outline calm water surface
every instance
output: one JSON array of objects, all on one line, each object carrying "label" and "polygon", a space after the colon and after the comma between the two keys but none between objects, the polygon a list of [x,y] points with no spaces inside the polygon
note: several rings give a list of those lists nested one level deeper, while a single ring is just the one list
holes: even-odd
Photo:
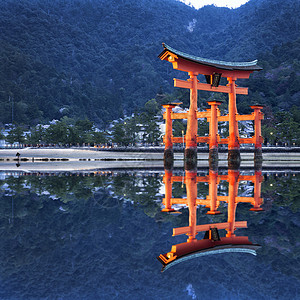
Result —
[{"label": "calm water surface", "polygon": [[[2,173],[0,184],[0,299],[300,299],[300,187],[300,175],[294,171],[278,172],[263,170],[260,196],[264,199],[263,212],[248,211],[254,206],[250,203],[238,203],[235,214],[235,221],[247,221],[247,227],[235,230],[236,236],[246,236],[252,243],[261,245],[254,256],[248,253],[222,253],[203,256],[179,263],[161,273],[162,264],[155,257],[171,251],[172,245],[187,242],[187,235],[172,236],[173,228],[187,227],[191,221],[188,204],[172,204],[178,214],[162,212],[165,189],[163,181],[164,171],[140,172],[105,172],[94,174],[56,174],[52,176],[37,174],[28,175],[16,174],[12,176]],[[202,205],[198,206],[195,218],[197,225],[228,222],[229,202],[221,201],[218,209],[222,215],[206,215],[209,208]],[[174,198],[185,198],[187,192],[184,172],[176,169],[172,175],[177,176],[172,188]],[[254,181],[240,180],[238,186],[239,199],[254,196]],[[219,170],[218,196],[226,196],[230,192],[229,182],[219,177],[229,175],[227,170]],[[205,199],[210,192],[208,182],[200,180],[197,185],[198,197]],[[197,178],[209,176],[209,170],[198,170]],[[240,171],[239,176],[252,176],[256,173],[251,170]],[[196,239],[202,240],[205,233],[199,232]],[[219,230],[220,236],[225,238],[226,230]]]}]

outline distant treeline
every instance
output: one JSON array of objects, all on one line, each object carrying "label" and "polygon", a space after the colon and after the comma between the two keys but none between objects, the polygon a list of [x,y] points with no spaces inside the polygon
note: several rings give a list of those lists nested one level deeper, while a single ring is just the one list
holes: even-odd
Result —
[{"label": "distant treeline", "polygon": [[[281,1],[277,0],[250,0],[246,5],[234,10],[209,6],[196,10],[178,1],[172,0],[111,1],[105,0],[75,0],[57,1],[27,0],[21,1],[9,0],[0,2],[0,122],[32,125],[66,117],[78,120],[87,118],[103,128],[111,121],[138,110],[150,99],[155,98],[157,94],[168,94],[170,100],[178,98],[187,99],[186,91],[173,91],[173,77],[186,77],[184,73],[173,70],[169,64],[160,61],[157,56],[162,50],[161,42],[165,42],[178,49],[198,56],[234,61],[258,59],[264,70],[251,76],[249,81],[238,83],[243,86],[249,86],[249,95],[238,97],[238,108],[240,113],[249,112],[249,105],[258,102],[266,105],[273,114],[280,110],[288,111],[292,106],[300,104],[299,53],[300,4],[298,0]],[[199,107],[203,107],[206,100],[210,97],[224,97],[207,93],[200,93]]]}]

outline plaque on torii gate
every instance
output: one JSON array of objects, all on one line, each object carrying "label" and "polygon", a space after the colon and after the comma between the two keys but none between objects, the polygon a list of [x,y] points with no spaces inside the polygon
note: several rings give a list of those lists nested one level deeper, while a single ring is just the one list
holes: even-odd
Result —
[{"label": "plaque on torii gate", "polygon": [[[229,97],[228,110],[228,116],[221,117],[223,121],[229,121],[229,137],[221,142],[228,145],[228,160],[240,160],[240,154],[239,149],[241,143],[254,143],[256,152],[261,156],[261,149],[262,141],[260,125],[260,121],[262,118],[261,105],[253,106],[254,112],[252,116],[239,116],[237,112],[236,98],[236,94],[248,95],[248,88],[237,87],[236,82],[237,79],[247,79],[252,72],[263,70],[257,64],[257,60],[249,62],[228,62],[201,58],[181,52],[163,43],[164,50],[160,54],[158,58],[171,62],[174,68],[181,71],[188,72],[189,78],[187,81],[174,79],[174,86],[177,87],[190,89],[190,106],[186,117],[187,121],[187,128],[185,140],[186,147],[185,150],[185,158],[195,157],[197,152],[197,142],[202,139],[197,136],[198,125],[196,120],[200,117],[207,117],[207,112],[198,112],[197,103],[197,94],[198,90],[217,92],[228,93]],[[208,101],[211,108],[209,145],[210,149],[210,156],[217,156],[218,146],[217,132],[216,131],[218,121],[222,121],[217,117],[217,108],[221,103],[217,101]],[[240,140],[238,130],[238,120],[255,120],[255,136],[250,139]],[[168,144],[165,149],[167,156],[172,155],[171,143],[172,136],[167,136]],[[207,83],[200,83],[196,77],[200,74],[205,76]],[[219,85],[221,77],[227,78],[228,83],[226,86]],[[166,109],[166,115],[171,120],[170,113],[173,107],[170,104]]]}]

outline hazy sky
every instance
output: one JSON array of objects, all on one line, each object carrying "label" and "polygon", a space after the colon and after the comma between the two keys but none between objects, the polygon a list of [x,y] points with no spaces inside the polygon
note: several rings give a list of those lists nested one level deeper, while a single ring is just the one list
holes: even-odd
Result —
[{"label": "hazy sky", "polygon": [[225,7],[234,8],[238,7],[247,2],[249,1],[247,0],[179,0],[181,1],[187,3],[185,4],[190,4],[196,8],[198,8],[197,9],[206,5],[210,5],[213,4],[216,6],[220,6]]}]

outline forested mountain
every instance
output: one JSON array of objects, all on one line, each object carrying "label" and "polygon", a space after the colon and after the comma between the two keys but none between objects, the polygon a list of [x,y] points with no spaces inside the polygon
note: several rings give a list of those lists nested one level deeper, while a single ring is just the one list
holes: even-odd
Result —
[{"label": "forested mountain", "polygon": [[[14,121],[18,123],[34,124],[42,121],[65,116],[80,118],[87,117],[100,125],[104,125],[108,121],[134,111],[159,92],[172,93],[173,77],[185,76],[174,71],[169,64],[160,61],[157,56],[162,50],[161,42],[165,42],[173,47],[198,56],[235,61],[259,59],[265,70],[245,84],[251,88],[250,100],[240,100],[249,102],[259,100],[277,108],[288,109],[290,105],[299,103],[299,56],[300,6],[299,0],[251,0],[243,6],[234,10],[209,6],[196,10],[176,0],[48,0],[9,0],[0,2],[0,121],[4,123]],[[288,100],[283,99],[287,104],[282,105],[281,101],[285,94],[289,96]]]}]

